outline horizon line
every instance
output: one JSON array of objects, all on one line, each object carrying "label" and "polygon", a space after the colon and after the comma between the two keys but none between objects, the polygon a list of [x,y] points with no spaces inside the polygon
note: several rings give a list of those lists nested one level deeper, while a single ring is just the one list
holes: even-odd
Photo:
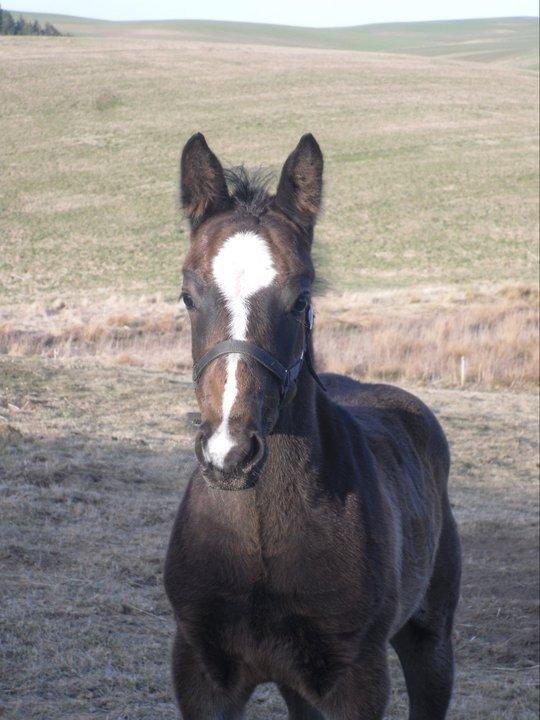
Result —
[{"label": "horizon line", "polygon": [[38,14],[108,23],[138,23],[183,22],[214,22],[218,23],[272,26],[319,30],[338,29],[349,29],[361,27],[371,27],[383,25],[406,24],[461,22],[484,20],[540,20],[540,15],[508,15],[486,16],[467,18],[457,17],[416,20],[390,20],[379,22],[360,23],[349,25],[323,26],[299,25],[275,22],[268,22],[237,20],[227,20],[216,18],[156,18],[134,19],[110,19],[37,10],[12,10],[4,6],[3,10],[15,14]]}]

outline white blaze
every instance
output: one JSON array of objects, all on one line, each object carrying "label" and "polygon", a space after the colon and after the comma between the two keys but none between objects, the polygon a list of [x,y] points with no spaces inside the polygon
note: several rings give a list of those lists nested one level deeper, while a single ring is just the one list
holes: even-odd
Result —
[{"label": "white blaze", "polygon": [[[252,232],[239,232],[229,237],[220,249],[213,261],[213,273],[214,279],[222,295],[229,313],[229,329],[230,339],[246,341],[251,297],[260,290],[270,285],[276,274],[270,250],[264,238]],[[206,450],[207,459],[216,467],[222,468],[227,454],[235,444],[229,433],[229,418],[236,399],[238,389],[236,376],[239,359],[238,354],[231,354],[226,357],[226,379],[223,398],[221,423],[208,442]]]}]

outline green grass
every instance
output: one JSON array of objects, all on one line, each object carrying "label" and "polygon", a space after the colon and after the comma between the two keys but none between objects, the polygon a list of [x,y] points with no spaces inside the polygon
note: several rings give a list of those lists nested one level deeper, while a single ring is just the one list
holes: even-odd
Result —
[{"label": "green grass", "polygon": [[[318,137],[325,155],[325,209],[319,225],[315,250],[320,273],[334,289],[347,289],[497,282],[530,282],[536,279],[537,237],[537,78],[518,65],[468,63],[438,58],[204,42],[184,42],[176,35],[140,36],[132,30],[116,36],[46,38],[4,38],[0,47],[1,121],[3,130],[2,171],[0,178],[0,295],[6,300],[31,300],[50,295],[164,292],[165,297],[176,297],[187,233],[176,204],[178,159],[182,143],[195,131],[202,130],[225,163],[267,164],[276,172],[303,132],[310,131]],[[449,23],[432,24],[431,38],[447,38]],[[526,29],[528,20],[506,21]],[[406,27],[399,36],[403,42],[414,26]]]},{"label": "green grass", "polygon": [[525,55],[533,61],[538,45],[538,19],[528,17],[376,24],[360,26],[329,28],[316,28],[254,23],[195,20],[153,20],[134,22],[115,22],[40,13],[22,13],[29,18],[51,22],[63,31],[78,35],[104,35],[157,32],[181,35],[185,39],[279,45],[429,55],[455,55],[477,60],[497,60]]}]

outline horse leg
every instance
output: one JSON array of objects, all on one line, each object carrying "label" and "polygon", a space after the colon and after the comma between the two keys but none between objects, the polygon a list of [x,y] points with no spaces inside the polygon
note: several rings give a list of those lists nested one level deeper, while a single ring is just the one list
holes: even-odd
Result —
[{"label": "horse leg", "polygon": [[385,646],[378,648],[371,648],[371,652],[365,653],[365,657],[356,661],[354,665],[348,667],[329,693],[319,700],[313,699],[314,704],[322,713],[327,720],[383,720],[389,697],[390,685],[387,661],[387,651]]},{"label": "horse leg", "polygon": [[425,598],[419,609],[391,641],[401,662],[408,691],[410,709],[409,720],[445,720],[452,692],[454,668],[452,640],[451,636],[454,614],[459,595],[460,567],[460,555],[459,540],[454,520],[448,512],[443,529],[433,574]]},{"label": "horse leg", "polygon": [[242,711],[254,688],[245,681],[239,679],[229,688],[225,689],[217,684],[209,675],[191,646],[183,641],[177,632],[173,648],[172,666],[174,689],[183,720],[236,720],[241,717]]},{"label": "horse leg", "polygon": [[323,716],[311,705],[296,692],[285,686],[279,684],[279,689],[287,705],[289,715],[288,716],[289,720],[324,720]]}]

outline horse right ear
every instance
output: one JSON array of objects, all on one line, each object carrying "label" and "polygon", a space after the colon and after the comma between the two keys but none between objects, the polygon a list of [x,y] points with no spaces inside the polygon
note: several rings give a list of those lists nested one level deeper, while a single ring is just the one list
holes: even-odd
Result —
[{"label": "horse right ear", "polygon": [[219,160],[209,147],[204,136],[200,132],[190,138],[184,147],[181,158],[180,195],[182,206],[193,230],[212,215],[225,210],[232,206],[226,183],[223,168]]},{"label": "horse right ear", "polygon": [[310,238],[321,203],[322,191],[323,155],[317,142],[312,134],[305,134],[300,140],[297,146],[287,159],[282,170],[275,199],[276,206],[290,219]]}]

